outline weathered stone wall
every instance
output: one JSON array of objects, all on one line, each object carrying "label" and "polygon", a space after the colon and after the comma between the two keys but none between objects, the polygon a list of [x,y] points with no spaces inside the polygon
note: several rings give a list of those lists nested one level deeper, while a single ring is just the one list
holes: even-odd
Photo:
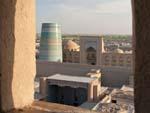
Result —
[{"label": "weathered stone wall", "polygon": [[1,75],[2,73],[1,80],[1,99],[2,109],[4,110],[8,110],[14,108],[18,108],[32,103],[34,98],[33,99],[34,91],[34,84],[33,84],[35,73],[35,0],[1,0],[0,3],[0,32],[1,63]]},{"label": "weathered stone wall", "polygon": [[75,76],[84,76],[92,69],[101,69],[102,71],[102,84],[103,86],[116,87],[120,87],[125,84],[128,85],[129,81],[129,76],[132,74],[131,69],[126,68],[112,67],[104,67],[92,65],[80,64],[64,63],[59,63],[43,61],[37,61],[37,65],[36,67],[37,73],[37,77],[44,77],[59,73],[62,74],[70,75]]},{"label": "weathered stone wall", "polygon": [[135,69],[134,67],[135,73],[135,109],[136,113],[150,113],[150,75],[150,0],[133,0],[133,13],[134,19],[133,23],[134,35],[134,42],[135,62]]}]

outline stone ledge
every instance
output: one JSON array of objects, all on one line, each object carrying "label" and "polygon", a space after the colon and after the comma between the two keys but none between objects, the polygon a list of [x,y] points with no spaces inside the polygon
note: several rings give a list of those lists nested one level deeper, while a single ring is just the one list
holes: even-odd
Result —
[{"label": "stone ledge", "polygon": [[96,112],[80,108],[70,106],[58,104],[50,103],[39,101],[35,101],[32,106],[23,108],[24,109],[13,110],[6,113],[99,113],[97,112]]}]

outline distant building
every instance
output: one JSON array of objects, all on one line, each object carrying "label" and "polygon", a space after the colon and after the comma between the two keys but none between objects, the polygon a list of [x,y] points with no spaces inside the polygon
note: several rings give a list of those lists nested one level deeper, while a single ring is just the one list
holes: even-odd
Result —
[{"label": "distant building", "polygon": [[[95,65],[108,66],[113,66],[124,67],[131,68],[133,60],[132,59],[133,55],[132,54],[132,50],[127,51],[123,51],[119,46],[114,48],[117,48],[112,50],[113,51],[108,51],[107,48],[103,47],[105,46],[103,40],[103,38],[99,36],[95,35],[77,35],[78,38],[76,39],[81,43],[77,44],[78,41],[77,42],[72,40],[68,40],[68,42],[66,41],[63,45],[63,56],[64,62],[76,63],[85,64]],[[68,35],[64,37],[70,37],[70,35]],[[76,35],[75,36],[71,35],[71,37],[75,37]]]},{"label": "distant building", "polygon": [[[105,48],[105,44],[103,41],[103,37],[96,35],[63,35],[62,40],[63,38],[62,45],[62,51],[61,52],[59,47],[60,43],[59,41],[54,44],[52,40],[49,41],[53,43],[48,43],[52,46],[48,47],[48,54],[49,52],[48,56],[50,59],[43,63],[38,62],[37,65],[38,70],[41,70],[44,74],[43,70],[47,70],[48,74],[54,75],[56,72],[53,71],[54,68],[57,68],[57,72],[62,72],[68,75],[77,73],[76,72],[76,70],[80,70],[81,74],[78,73],[74,76],[78,75],[82,75],[84,71],[83,70],[84,66],[90,68],[95,67],[93,68],[100,67],[102,70],[104,75],[103,78],[103,85],[117,87],[123,86],[121,85],[126,84],[131,84],[129,85],[133,86],[132,61],[133,63],[132,55],[133,57],[132,50],[128,51],[129,52],[122,50],[118,45],[114,50],[110,51],[109,49]],[[61,61],[60,58],[62,59],[62,57],[63,57],[63,63],[50,63],[52,62],[56,62]],[[56,45],[54,48],[58,46],[58,51],[53,50],[53,45]],[[59,55],[61,56],[57,56],[59,53],[60,55],[63,50],[63,56]],[[43,45],[42,39],[41,38],[41,44],[39,45]],[[52,59],[54,55],[56,59]],[[82,67],[82,69],[78,68],[76,67]],[[39,57],[39,54],[37,54],[37,57]],[[54,53],[52,52],[56,53],[58,54],[52,54]],[[50,69],[51,67],[51,71],[49,71]],[[42,48],[42,47],[43,46],[39,47]],[[39,53],[42,54],[42,52]],[[41,59],[40,59],[38,60],[43,60]],[[43,73],[42,76],[44,76]],[[111,81],[108,80],[111,79]]]},{"label": "distant building", "polygon": [[101,65],[102,52],[104,52],[103,43],[102,37],[95,35],[83,35],[81,36],[80,37],[80,63],[83,64],[97,65]]},{"label": "distant building", "polygon": [[64,46],[63,53],[63,62],[70,62],[75,63],[79,63],[80,59],[80,51],[79,53],[80,49],[80,46],[78,44],[71,40],[68,40]]},{"label": "distant building", "polygon": [[[76,63],[94,65],[99,65],[108,67],[109,66],[122,67],[131,68],[132,66],[133,60],[132,56],[133,57],[131,46],[129,42],[121,42],[121,40],[115,42],[115,40],[113,40],[113,43],[105,40],[105,44],[102,37],[97,35],[62,35],[62,39],[57,36],[60,36],[61,35],[58,35],[60,30],[60,28],[56,25],[54,30],[54,24],[52,24],[53,28],[52,26],[53,30],[50,27],[49,29],[49,33],[47,33],[43,30],[42,31],[41,37],[43,37],[47,34],[55,34],[55,36],[55,38],[54,37],[52,38],[53,35],[48,35],[49,38],[45,38],[47,39],[41,38],[40,46],[40,48],[38,42],[36,48],[36,58],[40,60],[45,60],[54,62],[63,61],[61,62],[72,63]],[[42,30],[45,29],[43,24]],[[56,31],[58,32],[54,33],[51,31]],[[119,46],[121,45],[126,45],[124,46]],[[55,39],[55,40],[54,42],[53,39]],[[55,30],[58,29],[59,29],[59,30]],[[62,45],[61,47],[59,46]],[[56,49],[57,47],[57,51]]]},{"label": "distant building", "polygon": [[62,43],[61,30],[60,25],[59,25],[56,23],[43,23],[42,26],[42,30],[40,43],[39,54],[39,60],[42,60],[54,62],[62,62]]},{"label": "distant building", "polygon": [[122,50],[118,48],[116,49],[115,50],[111,52],[107,52],[103,53],[102,64],[104,66],[115,66],[124,67],[131,68],[132,66],[132,61],[133,63],[132,57],[133,57],[132,53],[129,53],[125,52]]}]

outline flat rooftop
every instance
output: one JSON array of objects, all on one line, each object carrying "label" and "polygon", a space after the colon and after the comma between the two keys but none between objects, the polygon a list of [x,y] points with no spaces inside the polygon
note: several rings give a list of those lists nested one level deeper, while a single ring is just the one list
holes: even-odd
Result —
[{"label": "flat rooftop", "polygon": [[120,89],[114,89],[111,94],[112,97],[115,98],[127,100],[132,102],[133,104],[134,102],[134,93],[133,88],[126,86],[124,86]]},{"label": "flat rooftop", "polygon": [[97,79],[95,78],[85,77],[73,76],[58,74],[54,74],[56,75],[49,76],[48,79],[53,80],[65,81],[74,82],[86,83],[90,83],[95,80]]}]

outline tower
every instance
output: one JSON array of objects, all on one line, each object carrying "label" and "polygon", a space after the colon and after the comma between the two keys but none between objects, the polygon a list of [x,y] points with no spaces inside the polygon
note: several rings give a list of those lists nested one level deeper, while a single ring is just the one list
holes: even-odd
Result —
[{"label": "tower", "polygon": [[60,25],[59,25],[56,23],[43,23],[42,26],[41,39],[40,43],[39,60],[42,60],[54,62],[62,62],[62,44],[61,33],[61,29]]}]

